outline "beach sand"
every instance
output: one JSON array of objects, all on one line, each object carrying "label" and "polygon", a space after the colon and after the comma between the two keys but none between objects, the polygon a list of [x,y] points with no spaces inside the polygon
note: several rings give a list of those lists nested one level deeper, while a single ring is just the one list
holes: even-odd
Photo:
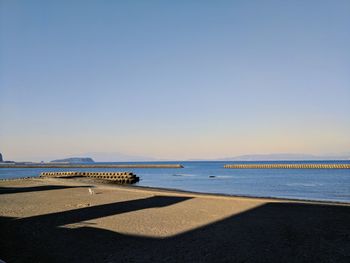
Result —
[{"label": "beach sand", "polygon": [[[10,262],[350,262],[350,205],[314,202],[220,196],[101,184],[89,180],[36,178],[36,179],[0,181],[0,259]],[[93,190],[94,194],[89,193],[89,188]]]}]

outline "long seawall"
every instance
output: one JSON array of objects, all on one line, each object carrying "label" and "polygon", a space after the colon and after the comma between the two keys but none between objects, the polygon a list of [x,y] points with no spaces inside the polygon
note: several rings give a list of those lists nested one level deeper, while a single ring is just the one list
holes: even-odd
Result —
[{"label": "long seawall", "polygon": [[184,167],[180,164],[1,164],[0,168],[182,168]]},{"label": "long seawall", "polygon": [[278,163],[280,164],[228,164],[224,165],[224,168],[237,169],[350,169],[350,164],[284,164]]}]

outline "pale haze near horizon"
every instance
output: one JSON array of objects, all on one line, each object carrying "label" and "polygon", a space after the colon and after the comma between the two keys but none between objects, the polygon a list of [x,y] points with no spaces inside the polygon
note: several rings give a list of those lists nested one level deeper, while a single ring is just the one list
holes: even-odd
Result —
[{"label": "pale haze near horizon", "polygon": [[0,150],[6,160],[47,160],[93,152],[112,152],[165,159],[220,158],[246,154],[272,153],[341,154],[350,152],[350,15],[350,1],[91,1],[2,1],[0,5]]}]

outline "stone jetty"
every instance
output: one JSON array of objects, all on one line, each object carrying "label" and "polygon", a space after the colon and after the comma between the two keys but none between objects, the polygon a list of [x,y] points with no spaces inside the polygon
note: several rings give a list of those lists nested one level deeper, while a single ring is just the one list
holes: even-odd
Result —
[{"label": "stone jetty", "polygon": [[37,163],[39,164],[2,164],[1,163],[0,168],[182,168],[184,167],[180,164],[57,164],[59,163],[51,164],[52,163],[45,164],[41,164]]},{"label": "stone jetty", "polygon": [[70,171],[66,172],[42,172],[39,177],[61,178],[87,177],[95,179],[100,179],[110,181],[114,183],[123,184],[131,184],[135,183],[139,181],[139,177],[138,177],[134,174],[131,172],[85,172]]},{"label": "stone jetty", "polygon": [[276,164],[228,164],[224,165],[224,168],[237,169],[350,169],[350,164],[287,164],[280,163]]}]

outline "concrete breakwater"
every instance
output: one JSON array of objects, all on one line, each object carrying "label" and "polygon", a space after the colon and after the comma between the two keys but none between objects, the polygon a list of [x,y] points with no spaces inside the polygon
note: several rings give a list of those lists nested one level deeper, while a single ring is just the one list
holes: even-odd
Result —
[{"label": "concrete breakwater", "polygon": [[278,163],[280,164],[228,164],[224,165],[224,168],[237,169],[350,169],[350,164],[284,164]]},{"label": "concrete breakwater", "polygon": [[139,181],[139,177],[138,177],[134,174],[131,172],[82,172],[71,171],[67,172],[42,172],[39,177],[61,178],[87,177],[111,181],[115,183],[124,184],[131,184],[135,183]]},{"label": "concrete breakwater", "polygon": [[0,168],[185,168],[180,164],[2,164],[1,163]]}]

